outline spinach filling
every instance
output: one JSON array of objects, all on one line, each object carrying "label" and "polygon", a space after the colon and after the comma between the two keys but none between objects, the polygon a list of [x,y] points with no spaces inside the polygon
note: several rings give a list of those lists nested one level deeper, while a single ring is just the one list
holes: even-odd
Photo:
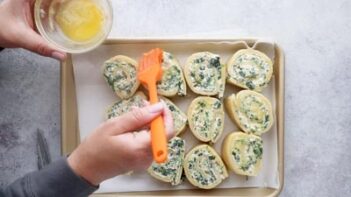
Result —
[{"label": "spinach filling", "polygon": [[232,73],[229,78],[233,78],[233,79],[249,89],[252,90],[256,89],[258,87],[263,87],[266,85],[267,81],[267,74],[269,73],[270,69],[269,63],[267,62],[263,59],[257,54],[253,53],[254,54],[242,54],[238,56],[231,67],[233,75]]},{"label": "spinach filling", "polygon": [[107,112],[107,118],[109,119],[120,116],[121,115],[127,112],[131,111],[131,107],[134,106],[139,107],[143,107],[144,105],[144,100],[141,96],[137,95],[134,96],[126,100],[121,100],[117,102],[110,107]]},{"label": "spinach filling", "polygon": [[164,71],[161,81],[160,80],[157,84],[157,88],[160,90],[169,91],[169,90],[173,90],[175,89],[179,91],[179,94],[185,94],[180,91],[184,89],[183,85],[184,87],[183,81],[181,77],[181,72],[178,67],[177,67],[174,65],[165,70]]},{"label": "spinach filling", "polygon": [[167,180],[171,182],[172,185],[180,184],[179,183],[181,179],[182,167],[184,158],[185,146],[185,141],[177,137],[174,137],[168,144],[168,160],[166,163],[158,164],[154,162],[151,166],[151,170],[155,172],[157,174],[164,177],[167,177]]},{"label": "spinach filling", "polygon": [[174,130],[176,131],[176,135],[178,135],[182,130],[187,122],[187,118],[185,114],[179,109],[176,107],[177,106],[170,101],[166,100],[165,101],[167,106],[171,112],[173,118],[173,122]]},{"label": "spinach filling", "polygon": [[117,61],[113,62],[110,62],[106,63],[104,75],[105,78],[110,87],[115,91],[121,91],[130,94],[134,85],[136,81],[136,69],[132,64],[121,61]]},{"label": "spinach filling", "polygon": [[269,110],[263,101],[258,97],[254,95],[248,95],[242,98],[237,98],[242,100],[239,107],[240,110],[235,113],[239,113],[239,119],[242,125],[246,128],[251,132],[254,133],[258,133],[265,129],[269,126],[270,122],[270,119]]},{"label": "spinach filling", "polygon": [[157,83],[157,88],[159,92],[164,93],[161,91],[170,92],[168,91],[175,92],[180,96],[184,96],[186,95],[186,91],[185,82],[183,78],[183,74],[180,67],[179,66],[177,61],[173,56],[173,55],[167,52],[163,52],[163,59],[162,68],[163,72],[162,79],[158,82]]},{"label": "spinach filling", "polygon": [[220,91],[217,86],[218,86],[222,85],[217,81],[222,79],[222,74],[221,70],[223,66],[223,65],[220,64],[220,57],[218,56],[211,56],[207,54],[202,57],[199,57],[193,60],[193,64],[191,68],[190,69],[190,75],[193,86],[200,90],[201,91],[209,92]]},{"label": "spinach filling", "polygon": [[[233,159],[237,164],[240,168],[241,170],[246,171],[247,171],[253,167],[256,163],[262,159],[263,151],[263,143],[261,139],[251,138],[246,138],[248,139],[244,139],[236,140],[233,145],[233,149],[232,153]],[[244,147],[242,149],[236,148],[239,147],[242,146]]]},{"label": "spinach filling", "polygon": [[[197,149],[192,155],[192,157],[188,163],[188,169],[192,172],[190,172],[193,179],[201,185],[207,186],[217,182],[220,181],[223,174],[224,173],[223,166],[220,165],[216,159],[216,156],[212,154],[209,150],[205,149]],[[197,168],[194,167],[196,166]]]},{"label": "spinach filling", "polygon": [[223,113],[221,111],[223,110],[221,101],[217,99],[213,98],[210,98],[210,100],[204,100],[208,98],[203,98],[205,99],[197,100],[197,102],[193,110],[192,121],[194,124],[194,128],[195,132],[199,134],[199,135],[211,140],[211,141],[215,141],[220,133],[220,132],[222,128],[223,121],[224,121],[222,116],[217,114]]}]

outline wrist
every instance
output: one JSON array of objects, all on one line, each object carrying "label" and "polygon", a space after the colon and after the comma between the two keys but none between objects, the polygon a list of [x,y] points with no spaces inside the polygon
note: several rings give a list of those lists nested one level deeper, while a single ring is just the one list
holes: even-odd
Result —
[{"label": "wrist", "polygon": [[[84,167],[84,162],[79,163],[79,162],[74,155],[70,155],[67,159],[68,164],[75,174],[80,177],[88,183],[93,186],[97,187],[101,182],[96,178],[92,172],[92,170],[89,170],[89,168]],[[74,154],[73,152],[72,154]]]}]

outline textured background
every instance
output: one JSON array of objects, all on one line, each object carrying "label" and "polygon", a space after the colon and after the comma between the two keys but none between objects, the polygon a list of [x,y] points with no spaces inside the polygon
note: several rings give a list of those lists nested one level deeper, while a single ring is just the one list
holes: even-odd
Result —
[{"label": "textured background", "polygon": [[[267,0],[263,1],[253,0],[172,0],[113,0],[115,7],[115,18],[112,35],[125,37],[142,36],[154,37],[158,36],[199,35],[218,33],[240,37],[262,37],[274,39],[284,49],[286,57],[286,80],[285,177],[285,185],[281,196],[351,196],[351,44],[351,1],[345,0],[326,1],[328,0],[310,1],[299,0],[279,1]],[[0,53],[0,185],[6,185],[15,179],[36,168],[35,133],[38,127],[44,131],[50,145],[50,151],[55,159],[59,156],[60,130],[59,88],[59,63],[19,49],[8,49]]]}]

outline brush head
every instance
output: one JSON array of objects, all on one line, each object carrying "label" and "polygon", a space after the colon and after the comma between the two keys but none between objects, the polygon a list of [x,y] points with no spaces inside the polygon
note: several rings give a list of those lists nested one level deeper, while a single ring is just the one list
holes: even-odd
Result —
[{"label": "brush head", "polygon": [[161,66],[163,59],[163,53],[162,49],[158,48],[157,48],[145,53],[144,53],[142,58],[140,59],[139,64],[139,69],[138,76],[139,80],[143,83],[148,83],[149,80],[153,80],[157,81],[161,80],[162,76],[162,70]]}]

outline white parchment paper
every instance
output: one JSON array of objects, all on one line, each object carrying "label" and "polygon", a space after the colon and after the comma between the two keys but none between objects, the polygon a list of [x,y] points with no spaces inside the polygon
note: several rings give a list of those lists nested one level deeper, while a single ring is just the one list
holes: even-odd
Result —
[{"label": "white parchment paper", "polygon": [[[73,62],[75,82],[77,94],[79,123],[80,136],[82,140],[101,123],[104,121],[105,113],[108,106],[119,100],[104,80],[101,73],[101,67],[104,61],[115,55],[126,55],[138,60],[142,53],[156,47],[160,47],[167,51],[172,53],[179,61],[182,66],[185,62],[187,57],[195,52],[204,51],[209,51],[220,55],[222,63],[226,63],[236,50],[247,47],[246,43],[240,42],[216,42],[204,43],[200,42],[194,43],[156,43],[141,42],[137,43],[128,43],[113,45],[103,45],[92,51],[84,54],[73,55]],[[263,163],[263,167],[260,173],[257,177],[251,177],[247,180],[245,176],[239,176],[229,171],[230,176],[217,187],[220,188],[247,187],[265,187],[278,188],[279,184],[277,141],[277,129],[275,123],[273,128],[262,136],[264,144]],[[189,189],[194,187],[185,180],[181,185],[173,187],[168,184],[154,179],[145,172],[135,172],[131,175],[121,175],[103,182],[100,186],[98,193],[117,192],[142,191]],[[227,134],[238,130],[235,124],[226,115],[225,122],[225,127],[222,136],[214,146],[219,154],[221,149],[222,141]],[[187,96],[183,98],[179,97],[172,99],[185,113],[189,104],[197,96],[187,87],[188,92]],[[180,137],[186,139],[186,149],[189,150],[195,145],[200,143],[192,134],[188,128]],[[268,42],[256,43],[255,48],[264,52],[272,58],[274,57],[274,48],[272,43]],[[271,83],[263,92],[271,101],[275,112],[276,105],[274,89],[274,78]],[[240,90],[228,84],[226,86],[225,97]]]}]

